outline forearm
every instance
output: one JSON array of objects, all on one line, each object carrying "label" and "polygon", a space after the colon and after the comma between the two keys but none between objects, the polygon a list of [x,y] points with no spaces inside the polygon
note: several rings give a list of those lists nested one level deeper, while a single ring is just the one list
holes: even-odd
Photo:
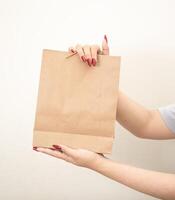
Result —
[{"label": "forearm", "polygon": [[139,137],[143,138],[156,139],[171,139],[175,138],[175,137],[167,127],[162,119],[158,110],[156,109],[148,109],[145,107],[137,103],[128,97],[120,91],[119,90],[118,103],[117,111],[116,115],[116,119],[121,125],[132,133]]},{"label": "forearm", "polygon": [[143,134],[142,133],[147,125],[148,125],[149,121],[151,118],[152,112],[148,109],[141,105],[137,103],[128,97],[120,91],[119,90],[118,103],[117,112],[116,116],[116,120],[125,128],[134,134],[138,136],[142,137]]},{"label": "forearm", "polygon": [[103,159],[99,159],[95,166],[94,164],[91,169],[92,169],[118,182],[138,191],[158,198],[166,200],[174,200],[175,198],[175,175],[173,174],[169,174],[158,172],[151,171],[142,169],[127,165],[117,163],[113,161],[107,159],[101,158]]}]

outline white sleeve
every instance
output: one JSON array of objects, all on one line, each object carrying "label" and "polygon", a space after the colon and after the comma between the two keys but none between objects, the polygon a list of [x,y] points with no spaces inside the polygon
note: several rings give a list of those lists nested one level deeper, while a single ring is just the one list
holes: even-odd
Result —
[{"label": "white sleeve", "polygon": [[161,116],[164,121],[166,125],[171,131],[172,132],[175,134],[175,104],[171,104],[173,105],[169,105],[165,107],[162,107],[158,108],[159,113],[160,111]]}]

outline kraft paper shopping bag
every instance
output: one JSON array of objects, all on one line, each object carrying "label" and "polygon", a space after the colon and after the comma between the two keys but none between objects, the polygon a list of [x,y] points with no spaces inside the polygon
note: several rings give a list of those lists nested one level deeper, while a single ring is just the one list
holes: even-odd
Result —
[{"label": "kraft paper shopping bag", "polygon": [[111,153],[115,130],[115,124],[117,105],[119,81],[120,61],[120,57],[103,55],[98,55],[98,61],[96,66],[89,67],[86,63],[82,62],[77,54],[66,58],[70,53],[62,51],[48,50],[43,50],[38,97],[34,129],[33,138],[33,146],[44,147],[52,147],[53,144],[63,144],[75,148],[83,148],[100,153]]}]

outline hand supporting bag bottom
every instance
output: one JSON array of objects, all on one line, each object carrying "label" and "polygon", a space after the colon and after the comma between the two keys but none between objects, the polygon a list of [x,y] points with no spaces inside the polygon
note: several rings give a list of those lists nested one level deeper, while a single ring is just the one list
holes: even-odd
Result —
[{"label": "hand supporting bag bottom", "polygon": [[119,80],[120,62],[120,57],[103,55],[98,55],[97,65],[89,67],[86,63],[82,62],[77,54],[67,58],[69,52],[50,50],[43,50],[38,96],[34,128],[33,137],[33,146],[44,147],[52,147],[53,144],[62,144],[67,145],[73,148],[82,148],[101,153],[111,153],[115,132],[115,125],[117,105]]}]

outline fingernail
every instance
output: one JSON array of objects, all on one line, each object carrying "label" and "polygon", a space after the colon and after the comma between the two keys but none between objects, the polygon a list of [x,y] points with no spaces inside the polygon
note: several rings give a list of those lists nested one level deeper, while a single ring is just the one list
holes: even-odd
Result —
[{"label": "fingernail", "polygon": [[86,62],[86,60],[84,56],[81,56],[82,61],[85,62]]},{"label": "fingernail", "polygon": [[51,145],[56,149],[61,149],[59,150],[63,149],[58,145]]},{"label": "fingernail", "polygon": [[37,147],[33,147],[33,151],[34,150],[38,152]]},{"label": "fingernail", "polygon": [[97,65],[96,64],[96,61],[93,57],[92,62],[93,66]]},{"label": "fingernail", "polygon": [[71,52],[74,53],[74,51],[75,50],[71,49]]},{"label": "fingernail", "polygon": [[63,153],[63,152],[62,148],[58,145],[52,145],[55,149],[56,150],[62,153]]},{"label": "fingernail", "polygon": [[91,66],[91,62],[89,58],[87,60],[88,65]]},{"label": "fingernail", "polygon": [[108,40],[106,35],[104,35],[104,38],[108,44]]}]

